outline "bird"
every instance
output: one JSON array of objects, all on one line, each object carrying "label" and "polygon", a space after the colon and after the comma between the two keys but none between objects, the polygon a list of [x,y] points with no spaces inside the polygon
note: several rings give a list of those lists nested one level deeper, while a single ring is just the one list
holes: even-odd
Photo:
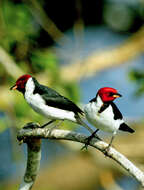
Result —
[{"label": "bird", "polygon": [[88,145],[90,141],[99,130],[100,130],[112,133],[112,137],[108,146],[106,149],[106,151],[108,151],[118,130],[120,130],[126,132],[132,133],[135,131],[127,125],[124,120],[123,117],[122,113],[120,111],[113,101],[117,98],[122,96],[123,95],[119,94],[117,90],[113,88],[109,87],[104,87],[99,89],[95,97],[89,101],[89,103],[85,105],[84,110],[85,116],[88,121],[95,127],[98,129],[90,136],[89,136],[87,140],[88,140],[87,144],[84,146],[88,146]]},{"label": "bird", "polygon": [[42,128],[58,120],[62,121],[67,120],[74,122],[83,126],[88,129],[93,134],[93,130],[81,119],[81,116],[85,114],[84,113],[77,105],[67,98],[61,95],[56,91],[51,88],[48,87],[40,84],[35,78],[28,74],[26,74],[19,77],[16,82],[10,89],[11,90],[17,90],[23,94],[26,101],[31,107],[34,111],[40,114],[49,119],[50,119],[50,121],[42,126],[41,125]]}]

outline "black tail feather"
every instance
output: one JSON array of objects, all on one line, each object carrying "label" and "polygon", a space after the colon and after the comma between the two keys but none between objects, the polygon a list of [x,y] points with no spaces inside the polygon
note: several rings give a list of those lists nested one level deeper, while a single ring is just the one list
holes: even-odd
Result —
[{"label": "black tail feather", "polygon": [[122,123],[119,128],[119,130],[126,131],[131,133],[136,132],[126,124],[124,123]]}]

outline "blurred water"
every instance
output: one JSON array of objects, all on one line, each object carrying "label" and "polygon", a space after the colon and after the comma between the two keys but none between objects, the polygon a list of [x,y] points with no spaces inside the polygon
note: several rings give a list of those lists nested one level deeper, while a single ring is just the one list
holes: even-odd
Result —
[{"label": "blurred water", "polygon": [[123,188],[121,189],[128,190],[134,190],[138,189],[139,185],[137,181],[136,180],[131,178],[131,177],[126,176],[124,177],[123,177],[118,180],[117,181],[118,185],[121,187]]},{"label": "blurred water", "polygon": [[[0,164],[1,162],[0,169],[0,180],[3,180],[11,175],[14,171],[13,172],[14,165],[12,163],[11,145],[10,140],[10,134],[8,130],[4,131],[6,132],[0,133]],[[8,166],[10,167],[7,167]]]},{"label": "blurred water", "polygon": [[109,47],[110,48],[111,47],[112,48],[120,44],[125,41],[128,37],[130,35],[126,34],[124,35],[113,32],[109,29],[105,27],[87,27],[83,33],[81,35],[79,34],[76,36],[75,36],[73,31],[71,30],[67,31],[66,35],[71,39],[70,43],[66,43],[60,48],[57,46],[55,46],[55,50],[57,55],[59,59],[61,64],[68,64],[75,61],[73,60],[76,60],[82,58],[84,58],[96,51],[100,51],[105,50]]}]

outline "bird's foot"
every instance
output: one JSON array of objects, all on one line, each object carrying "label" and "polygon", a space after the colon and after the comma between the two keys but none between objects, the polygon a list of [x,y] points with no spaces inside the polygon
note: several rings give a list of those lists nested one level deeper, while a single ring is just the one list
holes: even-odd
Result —
[{"label": "bird's foot", "polygon": [[103,140],[96,134],[95,133],[94,137],[101,141]]},{"label": "bird's foot", "polygon": [[91,140],[93,140],[91,139],[95,137],[96,138],[99,140],[101,140],[100,137],[95,133],[99,130],[98,129],[91,134],[93,135],[90,135],[90,136],[86,138],[86,142],[85,145],[80,149],[82,150],[86,149],[87,151],[88,146],[90,143]]},{"label": "bird's foot", "polygon": [[111,145],[109,144],[103,151],[104,155],[107,156],[108,156],[108,155]]},{"label": "bird's foot", "polygon": [[82,150],[86,149],[87,151],[88,147],[89,144],[85,143],[85,145],[80,149]]},{"label": "bird's foot", "polygon": [[40,124],[32,122],[28,123],[22,128],[25,129],[31,129],[40,128]]},{"label": "bird's foot", "polygon": [[93,137],[92,135],[86,138],[86,142],[85,145],[80,149],[82,150],[86,149],[87,151],[88,147],[88,146],[90,142]]}]

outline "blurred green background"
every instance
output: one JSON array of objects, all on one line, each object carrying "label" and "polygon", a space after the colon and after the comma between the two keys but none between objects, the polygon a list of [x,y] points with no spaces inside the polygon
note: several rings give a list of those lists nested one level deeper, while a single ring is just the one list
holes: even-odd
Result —
[{"label": "blurred green background", "polygon": [[[0,5],[0,112],[0,189],[6,190],[13,189],[17,189],[23,175],[26,163],[26,154],[25,145],[19,146],[16,138],[17,130],[21,128],[28,122],[37,122],[44,124],[47,120],[33,111],[27,104],[21,94],[17,92],[11,92],[9,89],[20,75],[27,73],[35,76],[40,83],[47,85],[51,87],[81,106],[95,96],[97,89],[105,85],[115,87],[124,94],[124,99],[119,100],[118,104],[129,122],[137,132],[133,135],[119,135],[114,142],[114,146],[121,152],[143,169],[144,158],[143,149],[143,134],[144,101],[143,97],[144,91],[144,25],[144,1],[134,0],[121,1],[113,0],[81,1],[83,0],[64,0],[60,1],[56,0],[51,1],[41,0],[1,0]],[[62,190],[66,189],[73,190],[79,190],[83,189],[87,190],[98,189],[114,190],[125,189],[135,190],[140,189],[139,184],[125,173],[117,164],[106,158],[97,151],[90,148],[87,152],[80,151],[81,145],[76,143],[48,141],[43,141],[43,149],[41,167],[39,175],[33,188],[43,190]],[[63,122],[62,127],[71,130],[75,130],[88,134],[88,132],[70,122]],[[107,140],[108,134],[100,134]]]}]

